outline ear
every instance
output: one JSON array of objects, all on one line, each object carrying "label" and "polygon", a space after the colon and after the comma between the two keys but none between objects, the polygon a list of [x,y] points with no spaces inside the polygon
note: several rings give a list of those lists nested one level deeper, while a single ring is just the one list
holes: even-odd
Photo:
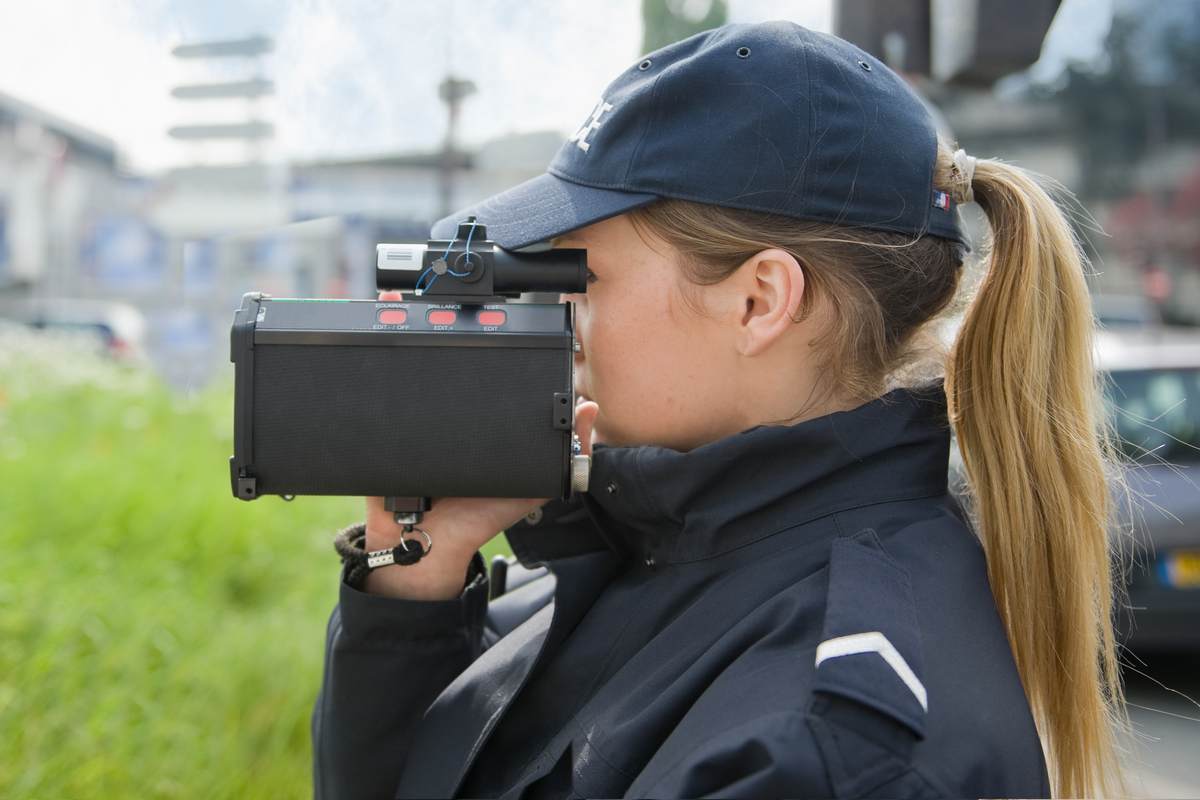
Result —
[{"label": "ear", "polygon": [[792,327],[806,287],[804,270],[795,257],[782,249],[768,249],[758,253],[743,263],[736,273],[736,293],[741,308],[737,336],[737,349],[742,355],[753,357],[766,351]]}]

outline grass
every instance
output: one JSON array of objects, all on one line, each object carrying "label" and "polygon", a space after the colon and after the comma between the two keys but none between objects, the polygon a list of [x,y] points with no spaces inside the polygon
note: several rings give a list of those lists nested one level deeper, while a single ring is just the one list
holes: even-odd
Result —
[{"label": "grass", "polygon": [[[291,503],[270,497],[247,503],[233,499],[229,486],[232,392],[228,385],[183,399],[143,373],[113,366],[70,347],[15,331],[0,331],[0,610],[0,795],[6,798],[117,797],[289,798],[311,796],[310,713],[321,675],[325,623],[336,600],[338,564],[330,541],[338,528],[361,519],[362,499],[302,497]],[[505,547],[499,536],[485,555]]]}]

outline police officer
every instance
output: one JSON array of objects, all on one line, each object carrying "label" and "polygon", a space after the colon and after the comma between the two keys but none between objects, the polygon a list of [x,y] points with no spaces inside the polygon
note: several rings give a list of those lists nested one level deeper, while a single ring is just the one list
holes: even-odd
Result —
[{"label": "police officer", "polygon": [[[1119,706],[1109,609],[1105,468],[1112,453],[1089,357],[1092,322],[1081,258],[1062,214],[1039,184],[1016,167],[950,150],[912,90],[880,61],[844,41],[785,22],[726,25],[660,49],[622,71],[543,175],[438,222],[433,237],[453,236],[457,220],[474,213],[501,247],[585,246],[591,271],[587,292],[573,295],[578,333],[576,430],[593,461],[590,489],[571,500],[440,498],[410,538],[371,497],[365,521],[340,535],[347,562],[328,632],[325,677],[312,719],[317,797],[1049,796],[1090,794],[1110,787],[1113,748],[1107,723]],[[966,248],[956,206],[978,201],[991,226],[984,276],[952,346],[940,349],[935,325],[956,300]],[[523,584],[492,600],[479,547],[505,528]],[[968,514],[948,491],[947,467],[954,432],[970,479]],[[358,555],[399,546],[430,547],[421,561],[366,570]]]}]

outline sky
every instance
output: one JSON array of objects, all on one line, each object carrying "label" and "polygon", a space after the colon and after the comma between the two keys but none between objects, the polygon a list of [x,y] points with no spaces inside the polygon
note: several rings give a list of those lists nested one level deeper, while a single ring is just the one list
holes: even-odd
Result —
[{"label": "sky", "polygon": [[[275,39],[275,51],[261,60],[262,74],[276,82],[276,93],[259,108],[278,130],[266,153],[271,158],[345,157],[436,148],[445,134],[445,113],[435,87],[448,70],[475,83],[479,92],[463,103],[459,142],[468,147],[509,132],[555,130],[567,134],[589,113],[605,85],[641,55],[640,0],[156,0],[0,0],[0,90],[113,139],[128,167],[149,172],[182,163],[229,158],[233,150],[175,142],[165,132],[175,124],[234,121],[248,116],[245,101],[183,102],[170,97],[171,86],[251,77],[254,67],[238,60],[188,61],[170,56],[175,44],[264,34]],[[730,22],[788,19],[817,30],[831,30],[832,0],[729,0]],[[1053,49],[1059,59],[1094,51],[1098,34],[1071,27]],[[1079,24],[1095,28],[1097,6],[1107,15],[1111,0],[1065,0],[1060,17],[1073,15]],[[706,0],[679,0],[688,6]]]}]

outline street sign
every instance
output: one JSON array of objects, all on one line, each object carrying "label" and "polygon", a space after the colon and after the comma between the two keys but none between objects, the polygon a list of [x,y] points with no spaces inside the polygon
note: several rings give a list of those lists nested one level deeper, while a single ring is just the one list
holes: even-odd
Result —
[{"label": "street sign", "polygon": [[244,123],[216,124],[208,124],[175,126],[169,129],[168,133],[171,137],[182,140],[227,139],[261,139],[273,137],[275,128],[273,124],[261,121],[252,121]]},{"label": "street sign", "polygon": [[261,36],[255,36],[243,39],[218,41],[180,45],[173,48],[172,53],[177,58],[202,58],[240,56],[244,57],[255,56],[270,52],[273,48],[273,43],[271,39]]},{"label": "street sign", "polygon": [[266,96],[274,93],[274,82],[258,78],[250,80],[210,84],[187,85],[174,87],[171,91],[172,96],[179,99],[192,100],[234,98],[252,98]]}]

